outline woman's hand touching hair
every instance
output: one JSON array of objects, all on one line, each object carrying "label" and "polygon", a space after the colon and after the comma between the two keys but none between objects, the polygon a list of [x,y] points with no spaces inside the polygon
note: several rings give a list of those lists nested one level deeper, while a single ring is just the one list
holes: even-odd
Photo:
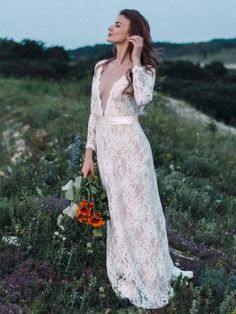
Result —
[{"label": "woman's hand touching hair", "polygon": [[142,37],[138,35],[132,35],[134,36],[129,36],[127,40],[133,44],[133,48],[131,58],[133,62],[134,63],[138,65],[139,65],[140,62],[140,66],[141,65],[140,61],[143,48],[144,42],[143,37]]}]

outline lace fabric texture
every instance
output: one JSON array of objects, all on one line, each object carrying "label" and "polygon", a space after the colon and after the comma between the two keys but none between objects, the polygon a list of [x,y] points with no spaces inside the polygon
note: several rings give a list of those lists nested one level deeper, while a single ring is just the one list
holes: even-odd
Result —
[{"label": "lace fabric texture", "polygon": [[152,100],[156,72],[147,72],[143,66],[136,66],[132,67],[133,77],[134,96],[122,96],[121,92],[128,83],[126,76],[121,77],[112,87],[107,105],[104,112],[101,103],[99,85],[102,68],[96,66],[106,61],[102,60],[96,64],[92,85],[91,104],[91,110],[88,125],[88,130],[86,148],[90,147],[96,152],[99,170],[103,187],[107,194],[110,218],[107,223],[106,262],[107,272],[111,285],[116,294],[123,298],[128,298],[133,305],[143,308],[160,308],[168,304],[174,293],[171,283],[171,279],[175,279],[181,274],[189,278],[193,277],[193,271],[185,271],[175,266],[170,256],[167,236],[165,219],[159,193],[152,152],[149,142],[138,120],[131,124],[118,124],[98,123],[95,115],[103,115],[107,117],[124,117],[142,112],[145,106]]}]

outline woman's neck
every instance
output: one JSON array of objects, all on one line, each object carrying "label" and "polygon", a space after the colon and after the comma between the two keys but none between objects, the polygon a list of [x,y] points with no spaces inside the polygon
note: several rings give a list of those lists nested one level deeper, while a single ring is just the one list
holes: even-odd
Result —
[{"label": "woman's neck", "polygon": [[116,49],[117,53],[115,61],[115,63],[119,65],[132,64],[132,61],[131,56],[128,50],[128,46],[129,44],[127,41],[126,43],[120,44],[116,44]]}]

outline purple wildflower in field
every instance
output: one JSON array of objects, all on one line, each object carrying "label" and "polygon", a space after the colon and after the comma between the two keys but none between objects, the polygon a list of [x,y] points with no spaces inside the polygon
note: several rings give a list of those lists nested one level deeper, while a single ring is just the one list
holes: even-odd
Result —
[{"label": "purple wildflower in field", "polygon": [[32,298],[37,295],[39,290],[43,289],[57,279],[57,274],[53,267],[50,263],[32,258],[28,258],[27,260],[20,264],[18,268],[5,278],[1,283],[0,295],[4,295],[5,294],[12,299],[21,299],[28,300]]},{"label": "purple wildflower in field", "polygon": [[169,218],[166,214],[166,223],[168,236],[170,243],[171,243],[176,247],[182,248],[183,250],[187,250],[192,252],[200,258],[208,260],[212,262],[216,261],[222,254],[222,251],[218,250],[214,248],[209,248],[207,245],[203,244],[199,244],[197,243],[193,240],[189,240],[187,239],[178,232],[174,231],[171,227],[170,220],[169,222]]},{"label": "purple wildflower in field", "polygon": [[212,260],[212,261],[217,259],[221,256],[222,252],[214,248],[210,248],[203,244],[197,244],[194,240],[190,240],[186,239],[180,234],[176,232],[171,231],[170,233],[169,231],[169,238],[170,242],[174,245],[190,251],[194,253],[200,258],[205,259]]},{"label": "purple wildflower in field", "polygon": [[3,248],[1,244],[0,249],[0,262],[1,260],[0,267],[0,280],[13,271],[17,265],[23,261],[27,257],[28,253],[20,250],[21,249],[14,247],[16,246],[3,246]]},{"label": "purple wildflower in field", "polygon": [[70,205],[70,201],[64,198],[59,198],[55,196],[51,195],[52,196],[44,196],[46,197],[41,196],[36,198],[35,199],[36,204],[40,206],[43,210],[50,210],[56,213],[61,213],[63,209]]},{"label": "purple wildflower in field", "polygon": [[9,304],[5,305],[0,303],[0,313],[3,314],[20,314],[18,313],[24,314],[28,313],[28,308],[25,304],[23,307],[18,306],[20,305],[14,304]]}]

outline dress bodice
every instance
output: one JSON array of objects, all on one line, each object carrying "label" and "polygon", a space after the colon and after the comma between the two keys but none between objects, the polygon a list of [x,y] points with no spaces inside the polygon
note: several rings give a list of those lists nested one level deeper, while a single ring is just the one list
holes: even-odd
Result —
[{"label": "dress bodice", "polygon": [[133,76],[134,96],[132,97],[125,95],[121,95],[124,88],[127,86],[128,82],[126,75],[122,75],[119,79],[114,82],[109,92],[106,104],[102,106],[102,102],[99,88],[100,84],[101,74],[103,70],[103,63],[107,60],[105,59],[98,62],[95,66],[95,71],[93,80],[92,85],[92,97],[91,101],[94,100],[95,112],[98,114],[113,116],[130,115],[142,110],[144,105],[145,105],[152,100],[154,83],[155,81],[155,71],[153,76],[145,71],[143,66],[135,66],[132,68]]},{"label": "dress bodice", "polygon": [[88,124],[88,132],[86,148],[91,147],[95,150],[96,119],[96,115],[110,116],[113,117],[127,116],[141,113],[146,105],[153,99],[153,92],[156,74],[155,69],[147,71],[144,66],[133,66],[131,70],[133,74],[133,82],[134,96],[122,95],[122,92],[129,82],[125,74],[115,81],[110,89],[105,108],[102,105],[99,85],[103,68],[103,63],[108,59],[104,59],[95,64],[94,73],[92,81],[91,100],[91,106]]}]

